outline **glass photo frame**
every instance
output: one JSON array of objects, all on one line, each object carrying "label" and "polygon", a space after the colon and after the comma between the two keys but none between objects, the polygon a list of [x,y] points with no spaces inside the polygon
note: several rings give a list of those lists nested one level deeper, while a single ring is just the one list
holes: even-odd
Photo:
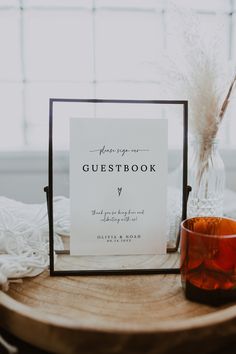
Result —
[{"label": "glass photo frame", "polygon": [[[179,273],[179,259],[180,225],[181,221],[187,218],[187,201],[189,190],[187,183],[188,124],[188,102],[184,100],[136,100],[102,99],[85,99],[51,98],[49,102],[49,140],[48,163],[48,185],[45,189],[47,198],[49,225],[49,241],[50,275],[54,276],[71,275],[142,274],[171,274]],[[70,230],[71,226],[70,197],[70,120],[78,118],[89,119],[93,118],[100,119],[160,119],[168,120],[168,172],[166,238],[166,254],[98,255],[70,255]]]}]

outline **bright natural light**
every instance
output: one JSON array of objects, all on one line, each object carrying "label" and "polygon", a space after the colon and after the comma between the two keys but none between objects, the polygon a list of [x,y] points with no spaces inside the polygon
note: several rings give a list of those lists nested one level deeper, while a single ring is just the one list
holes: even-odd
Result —
[{"label": "bright natural light", "polygon": [[[60,0],[0,0],[0,41],[1,45],[0,68],[0,89],[1,99],[0,110],[1,118],[0,141],[0,150],[46,150],[48,137],[48,102],[50,97],[79,98],[125,98],[152,99],[169,98],[163,90],[162,81],[162,69],[159,64],[161,58],[168,52],[174,57],[176,48],[181,41],[170,15],[177,3],[182,12],[192,9],[199,18],[200,31],[214,36],[216,28],[220,28],[221,53],[225,56],[226,64],[232,72],[236,51],[236,17],[235,13],[236,1],[225,0],[191,1],[184,0],[173,2],[161,0]],[[235,146],[234,132],[236,128],[236,99],[232,98],[221,133],[221,144],[230,148]],[[178,138],[173,134],[173,140]]]}]

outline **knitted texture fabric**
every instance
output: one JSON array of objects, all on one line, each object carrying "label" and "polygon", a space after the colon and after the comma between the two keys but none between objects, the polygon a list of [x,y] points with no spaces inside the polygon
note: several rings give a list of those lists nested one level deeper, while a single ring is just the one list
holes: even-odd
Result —
[{"label": "knitted texture fabric", "polygon": [[[42,272],[48,265],[48,251],[49,247],[48,228],[48,221],[47,208],[46,204],[26,204],[5,198],[0,196],[0,286],[6,289],[8,285],[8,279],[35,276]],[[63,249],[63,244],[59,233],[68,234],[69,222],[69,201],[65,198],[59,197],[54,199],[54,217],[55,221],[54,226],[55,233],[54,236],[55,246],[58,250]]]}]

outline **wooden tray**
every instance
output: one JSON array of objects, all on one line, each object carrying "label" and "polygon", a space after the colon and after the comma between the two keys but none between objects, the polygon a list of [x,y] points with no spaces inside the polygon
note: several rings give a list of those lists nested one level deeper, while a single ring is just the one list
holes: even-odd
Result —
[{"label": "wooden tray", "polygon": [[141,353],[150,354],[157,353],[164,354],[176,352],[183,354],[210,353],[220,348],[236,336],[236,305],[226,306],[215,308],[186,301],[181,288],[180,275],[109,276],[71,277],[50,277],[46,271],[41,276],[25,280],[20,284],[12,284],[7,294],[0,292],[0,318],[1,326],[19,338],[40,348],[50,351],[63,354],[78,353],[84,354],[93,353],[100,354],[123,353],[130,354]]}]

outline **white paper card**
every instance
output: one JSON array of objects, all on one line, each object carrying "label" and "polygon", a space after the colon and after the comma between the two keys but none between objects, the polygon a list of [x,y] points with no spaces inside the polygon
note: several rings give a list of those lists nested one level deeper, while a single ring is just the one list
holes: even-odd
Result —
[{"label": "white paper card", "polygon": [[150,254],[166,254],[167,183],[168,153],[168,121],[164,119],[96,119],[70,118],[70,189],[71,211],[71,227],[70,250],[71,255],[117,255]]}]

